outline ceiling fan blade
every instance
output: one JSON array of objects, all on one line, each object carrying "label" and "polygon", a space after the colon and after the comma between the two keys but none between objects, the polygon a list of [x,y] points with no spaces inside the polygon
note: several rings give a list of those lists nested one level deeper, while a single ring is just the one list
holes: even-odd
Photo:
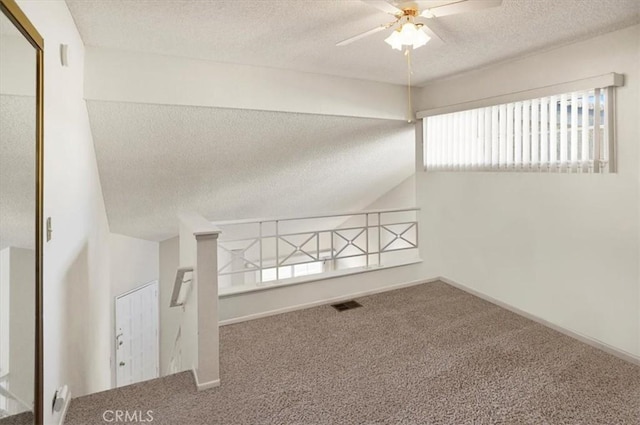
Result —
[{"label": "ceiling fan blade", "polygon": [[426,9],[422,11],[421,16],[429,18],[435,17],[439,17],[462,13],[488,8],[501,6],[503,0],[459,0],[447,4]]},{"label": "ceiling fan blade", "polygon": [[402,15],[403,11],[395,6],[383,0],[360,0],[363,2],[377,9],[390,14],[395,15]]},{"label": "ceiling fan blade", "polygon": [[401,3],[395,2],[398,8],[402,9],[409,8],[413,8],[418,7],[419,10],[427,9],[445,5],[450,3],[454,3],[461,0],[408,0],[410,1],[405,1]]},{"label": "ceiling fan blade", "polygon": [[390,27],[390,23],[386,25],[381,25],[377,27],[360,34],[354,36],[341,41],[336,44],[336,46],[342,46],[347,45],[360,39],[364,38],[368,36],[386,29]]},{"label": "ceiling fan blade", "polygon": [[422,27],[423,31],[432,39],[428,42],[431,46],[440,44],[444,43],[444,42],[441,37],[424,23],[422,21]]}]

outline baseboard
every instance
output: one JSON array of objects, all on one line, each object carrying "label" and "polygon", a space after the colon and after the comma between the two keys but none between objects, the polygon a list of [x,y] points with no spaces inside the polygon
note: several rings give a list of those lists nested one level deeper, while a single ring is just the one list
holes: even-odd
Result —
[{"label": "baseboard", "polygon": [[199,391],[201,391],[213,388],[220,386],[220,379],[215,380],[206,382],[200,382],[200,381],[197,374],[197,370],[193,367],[192,371],[197,389]]},{"label": "baseboard", "polygon": [[563,327],[548,321],[540,317],[525,311],[464,285],[444,277],[436,279],[498,306],[552,329],[593,347],[601,350],[633,364],[640,365],[640,357],[634,355],[625,351],[593,338]]},{"label": "baseboard", "polygon": [[533,314],[520,309],[448,278],[440,277],[418,280],[350,294],[332,298],[328,298],[312,302],[295,305],[220,321],[218,325],[223,326],[295,311],[348,300],[361,297],[432,282],[441,281],[498,306],[577,340],[593,347],[601,350],[633,364],[640,365],[640,357],[583,334],[553,323]]},{"label": "baseboard", "polygon": [[328,298],[308,303],[294,305],[272,310],[219,321],[219,326],[229,325],[285,313],[314,307],[334,303],[342,302],[350,299],[367,296],[389,291],[413,286],[421,284],[434,282],[440,280],[440,278],[433,278],[429,279],[423,279],[374,289],[340,296],[332,298]]}]

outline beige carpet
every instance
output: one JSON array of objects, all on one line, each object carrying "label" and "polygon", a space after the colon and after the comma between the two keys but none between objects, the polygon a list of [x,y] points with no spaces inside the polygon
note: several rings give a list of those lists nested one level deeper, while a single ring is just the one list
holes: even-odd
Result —
[{"label": "beige carpet", "polygon": [[20,414],[14,415],[0,419],[0,425],[33,425],[34,419],[33,413],[29,412],[25,412]]},{"label": "beige carpet", "polygon": [[445,284],[432,283],[357,299],[364,307],[342,312],[324,306],[229,326],[221,327],[221,387],[203,392],[196,392],[190,372],[76,399],[72,402],[67,418],[68,425],[104,424],[102,417],[104,410],[152,411],[153,425],[238,424],[560,424],[640,424],[640,368]]}]

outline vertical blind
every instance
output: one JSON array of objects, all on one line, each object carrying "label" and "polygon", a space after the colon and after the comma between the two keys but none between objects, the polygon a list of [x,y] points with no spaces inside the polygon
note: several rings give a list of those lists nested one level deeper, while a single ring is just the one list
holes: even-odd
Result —
[{"label": "vertical blind", "polygon": [[608,170],[610,146],[613,142],[608,127],[610,108],[607,89],[594,89],[444,114],[425,117],[423,121],[425,166],[427,170],[553,171],[560,172],[602,172]]}]

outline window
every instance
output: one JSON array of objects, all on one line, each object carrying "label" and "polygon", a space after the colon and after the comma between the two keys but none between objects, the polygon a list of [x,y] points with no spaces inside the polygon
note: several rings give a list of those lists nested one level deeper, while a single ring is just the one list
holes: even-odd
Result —
[{"label": "window", "polygon": [[613,87],[573,92],[423,117],[424,163],[427,171],[458,170],[581,172],[587,173],[613,171],[614,148],[613,131],[613,103],[610,98],[613,94]]},{"label": "window", "polygon": [[[278,272],[279,278],[280,280],[290,278],[322,273],[324,272],[324,260],[322,261],[318,261],[300,264],[280,266]],[[276,280],[276,267],[263,269],[261,272],[262,274],[262,282],[272,281]]]}]

